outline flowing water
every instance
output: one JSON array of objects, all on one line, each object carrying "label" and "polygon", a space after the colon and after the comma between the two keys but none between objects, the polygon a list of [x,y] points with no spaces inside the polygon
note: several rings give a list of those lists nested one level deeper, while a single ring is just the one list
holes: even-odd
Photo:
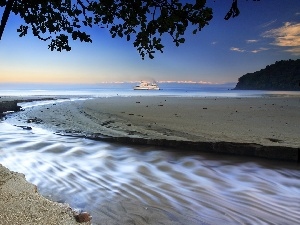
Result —
[{"label": "flowing water", "polygon": [[49,198],[56,201],[69,203],[73,208],[77,208],[91,213],[93,217],[93,224],[238,224],[270,224],[286,225],[299,224],[300,218],[300,165],[296,163],[288,163],[275,161],[219,155],[200,154],[189,152],[187,148],[180,151],[141,146],[126,146],[73,137],[58,136],[41,129],[25,130],[3,121],[0,124],[0,163],[14,171],[24,173],[29,181],[37,185],[40,193]]}]

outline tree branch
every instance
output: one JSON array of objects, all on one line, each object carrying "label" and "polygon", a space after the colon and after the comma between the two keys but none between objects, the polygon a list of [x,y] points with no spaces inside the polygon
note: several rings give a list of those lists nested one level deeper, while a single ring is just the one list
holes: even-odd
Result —
[{"label": "tree branch", "polygon": [[2,35],[3,33],[7,22],[9,17],[9,15],[11,11],[12,7],[14,3],[14,0],[8,0],[3,14],[0,27],[0,41],[2,37]]}]

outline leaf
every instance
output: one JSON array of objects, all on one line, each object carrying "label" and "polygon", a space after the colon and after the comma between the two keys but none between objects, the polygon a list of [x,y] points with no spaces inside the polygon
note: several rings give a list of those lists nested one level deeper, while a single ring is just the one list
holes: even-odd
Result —
[{"label": "leaf", "polygon": [[122,31],[118,31],[118,36],[122,38],[123,36],[123,35]]},{"label": "leaf", "polygon": [[155,57],[150,53],[149,54],[149,58],[152,59]]},{"label": "leaf", "polygon": [[185,42],[185,38],[181,38],[177,41],[180,43],[184,43]]}]

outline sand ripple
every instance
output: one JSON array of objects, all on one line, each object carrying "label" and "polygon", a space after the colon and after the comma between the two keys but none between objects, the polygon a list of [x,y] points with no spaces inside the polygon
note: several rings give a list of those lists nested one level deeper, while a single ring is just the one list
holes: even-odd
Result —
[{"label": "sand ripple", "polygon": [[36,128],[31,131],[26,131],[3,122],[0,125],[0,163],[12,170],[24,173],[29,181],[37,185],[41,193],[56,201],[67,202],[73,207],[83,209],[92,213],[94,224],[265,224],[297,224],[300,220],[300,165],[295,164],[246,158],[240,159],[236,157],[204,154],[183,153],[148,147],[136,147],[99,142],[87,139],[58,136]]}]

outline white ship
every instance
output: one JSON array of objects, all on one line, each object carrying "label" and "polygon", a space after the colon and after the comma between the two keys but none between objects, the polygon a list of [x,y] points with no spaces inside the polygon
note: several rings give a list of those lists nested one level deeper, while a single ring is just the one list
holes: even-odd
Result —
[{"label": "white ship", "polygon": [[158,87],[157,83],[153,82],[148,82],[142,81],[140,84],[135,86],[134,89],[135,90],[160,90],[159,85]]}]

